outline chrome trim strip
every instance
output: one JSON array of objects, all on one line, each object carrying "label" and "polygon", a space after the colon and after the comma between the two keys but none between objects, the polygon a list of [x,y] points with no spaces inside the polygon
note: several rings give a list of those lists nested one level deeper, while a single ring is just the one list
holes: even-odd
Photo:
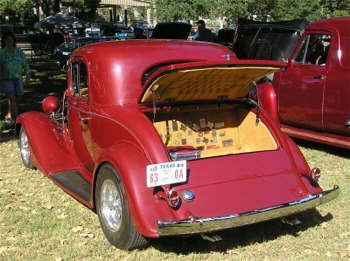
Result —
[{"label": "chrome trim strip", "polygon": [[194,217],[189,219],[173,221],[157,221],[158,232],[159,236],[179,235],[183,235],[199,233],[203,233],[237,227],[260,222],[290,215],[308,210],[317,206],[328,202],[334,199],[339,195],[340,191],[339,187],[335,185],[333,189],[322,192],[318,194],[314,194],[302,199],[270,207],[242,213],[233,214],[225,216],[220,216],[204,218]]}]

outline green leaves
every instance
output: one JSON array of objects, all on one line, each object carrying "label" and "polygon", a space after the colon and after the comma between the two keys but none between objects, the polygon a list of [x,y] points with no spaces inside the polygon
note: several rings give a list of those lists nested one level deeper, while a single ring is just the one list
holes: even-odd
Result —
[{"label": "green leaves", "polygon": [[[215,23],[219,21],[234,22],[240,17],[264,21],[277,21],[304,18],[313,21],[323,18],[345,16],[350,16],[350,1],[346,0],[244,0],[246,1],[238,0],[149,0],[155,8],[153,12],[157,21],[196,21],[200,18],[210,20]],[[96,10],[102,0],[0,0],[0,16],[17,16],[21,15],[27,11],[30,12],[35,8],[41,7],[46,17],[59,11],[60,4],[73,6],[76,11],[75,15],[80,18],[87,21],[93,21]],[[130,15],[132,18],[132,11]]]},{"label": "green leaves", "polygon": [[345,0],[259,0],[248,0],[244,1],[236,0],[155,0],[157,21],[186,21],[193,20],[195,21],[199,18],[209,19],[214,21],[219,18],[228,21],[236,21],[239,17],[243,17],[263,21],[272,21],[289,20],[301,18],[305,18],[312,21],[327,17],[338,16],[350,16],[350,10],[349,1]]},{"label": "green leaves", "polygon": [[56,13],[60,11],[60,5],[62,4],[69,5],[76,8],[80,10],[79,15],[84,16],[79,18],[90,18],[89,21],[93,18],[97,8],[99,5],[101,0],[0,0],[0,16],[7,15],[19,15],[24,13],[27,11],[31,12],[33,8],[41,7],[42,10],[45,16],[48,16]]},{"label": "green leaves", "polygon": [[23,10],[23,8],[25,8],[32,7],[31,2],[31,0],[1,0],[0,3],[0,15],[15,13],[19,10]]}]

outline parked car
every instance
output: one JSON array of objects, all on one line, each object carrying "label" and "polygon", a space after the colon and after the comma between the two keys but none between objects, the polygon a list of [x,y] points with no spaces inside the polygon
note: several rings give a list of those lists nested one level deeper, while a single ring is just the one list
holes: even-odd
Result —
[{"label": "parked car", "polygon": [[233,50],[239,59],[269,60],[282,61],[286,60],[291,54],[295,46],[300,39],[306,27],[310,23],[305,19],[299,19],[286,21],[272,22],[262,22],[241,18],[238,19],[237,28],[234,38],[233,45]]},{"label": "parked car", "polygon": [[289,135],[296,137],[350,149],[350,29],[350,17],[337,18],[318,21],[310,24],[299,41],[290,58],[287,69],[282,72],[275,73],[273,79],[273,85],[277,93],[278,103],[279,117],[282,124],[282,130]]},{"label": "parked car", "polygon": [[217,42],[227,47],[232,49],[233,47],[233,43],[235,32],[235,30],[231,28],[223,28],[219,30],[218,29],[217,36]]},{"label": "parked car", "polygon": [[192,28],[191,24],[180,22],[161,22],[163,23],[158,23],[155,27],[152,32],[151,39],[172,39],[187,40],[190,34]]},{"label": "parked car", "polygon": [[53,57],[56,61],[57,65],[61,68],[66,64],[71,54],[75,49],[91,43],[110,41],[114,40],[114,37],[108,36],[102,36],[98,37],[75,37],[67,39],[67,40],[56,47],[53,53]]},{"label": "parked car", "polygon": [[319,169],[310,168],[295,143],[281,132],[278,124],[248,95],[256,81],[265,75],[283,69],[283,62],[241,61],[227,48],[218,44],[177,40],[127,40],[87,45],[73,51],[68,66],[68,86],[61,104],[55,97],[49,96],[43,102],[43,112],[27,112],[20,115],[16,124],[22,161],[26,167],[39,169],[58,186],[84,205],[96,211],[103,231],[109,242],[118,248],[129,249],[146,246],[148,238],[201,234],[289,216],[315,207],[337,197],[340,189],[336,186],[325,191],[318,185]]},{"label": "parked car", "polygon": [[65,66],[73,50],[77,48],[75,41],[64,41],[66,42],[62,43],[56,47],[53,53],[53,57],[56,61],[57,64],[59,68],[63,68],[64,64]]}]

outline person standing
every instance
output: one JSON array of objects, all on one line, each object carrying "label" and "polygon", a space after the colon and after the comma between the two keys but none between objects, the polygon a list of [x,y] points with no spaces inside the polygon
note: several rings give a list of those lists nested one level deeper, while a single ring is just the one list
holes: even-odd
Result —
[{"label": "person standing", "polygon": [[197,23],[197,31],[195,35],[194,36],[194,40],[199,41],[201,41],[214,42],[215,38],[213,34],[210,30],[206,28],[206,25],[204,20],[199,20]]},{"label": "person standing", "polygon": [[[1,38],[0,61],[0,93],[4,93],[7,97],[8,103],[8,110],[6,115],[5,120],[12,122],[14,121],[18,114],[17,100],[17,96],[21,96],[24,94],[23,89],[24,85],[27,86],[29,85],[30,73],[30,69],[26,57],[24,53],[21,49],[16,47],[16,40],[15,35],[11,32],[5,32]],[[22,80],[22,75],[26,75],[24,83]]]}]

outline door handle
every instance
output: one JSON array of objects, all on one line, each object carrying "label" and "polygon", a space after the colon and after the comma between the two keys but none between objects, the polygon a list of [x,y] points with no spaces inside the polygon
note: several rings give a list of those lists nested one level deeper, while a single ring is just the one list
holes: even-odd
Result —
[{"label": "door handle", "polygon": [[350,128],[350,119],[349,119],[345,121],[345,126],[346,128]]},{"label": "door handle", "polygon": [[319,80],[324,80],[325,76],[321,75],[316,75],[318,76],[314,76],[313,78]]}]

